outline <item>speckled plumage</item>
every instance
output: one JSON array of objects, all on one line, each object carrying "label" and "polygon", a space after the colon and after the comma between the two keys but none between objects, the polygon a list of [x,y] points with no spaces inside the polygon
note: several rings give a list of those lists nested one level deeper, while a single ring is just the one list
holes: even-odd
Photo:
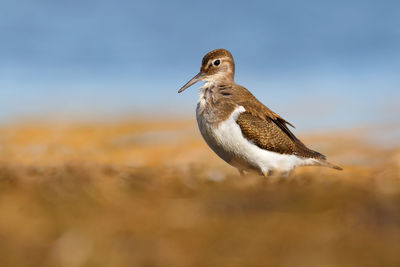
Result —
[{"label": "speckled plumage", "polygon": [[234,78],[235,66],[233,58],[230,52],[224,49],[217,49],[208,53],[203,59],[200,73],[178,91],[181,92],[198,81],[205,81],[206,83],[200,90],[200,96],[196,112],[200,131],[208,145],[223,159],[240,170],[254,170],[260,173],[265,174],[277,170],[288,173],[297,166],[308,165],[320,165],[338,169],[342,169],[326,161],[325,156],[306,147],[289,129],[287,125],[294,126],[261,103],[245,88],[235,83]]},{"label": "speckled plumage", "polygon": [[265,119],[261,119],[246,111],[240,115],[237,121],[241,129],[244,136],[249,140],[261,148],[271,151],[283,154],[291,154],[303,157],[325,160],[325,156],[308,148],[299,140],[281,123],[268,117]]}]

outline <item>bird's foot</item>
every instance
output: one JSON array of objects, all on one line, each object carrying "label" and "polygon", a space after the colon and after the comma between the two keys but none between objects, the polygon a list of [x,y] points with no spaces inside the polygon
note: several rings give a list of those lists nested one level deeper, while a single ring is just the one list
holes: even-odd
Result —
[{"label": "bird's foot", "polygon": [[268,172],[264,172],[261,174],[265,177],[272,178],[285,178],[289,177],[292,173],[292,170],[288,171],[283,171],[271,170],[266,171]]}]

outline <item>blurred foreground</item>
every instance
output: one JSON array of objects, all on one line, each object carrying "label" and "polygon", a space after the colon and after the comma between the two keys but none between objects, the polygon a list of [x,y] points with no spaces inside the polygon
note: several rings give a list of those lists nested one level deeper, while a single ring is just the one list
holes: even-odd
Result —
[{"label": "blurred foreground", "polygon": [[306,136],[295,133],[310,147],[327,155],[329,160],[342,166],[345,170],[341,172],[323,168],[311,167],[297,169],[293,177],[285,179],[267,179],[256,176],[240,177],[236,170],[217,158],[201,139],[196,126],[192,121],[148,122],[139,121],[110,124],[40,124],[28,123],[0,128],[0,266],[199,266],[400,266],[400,147],[391,143],[374,144],[365,136],[366,129]]}]

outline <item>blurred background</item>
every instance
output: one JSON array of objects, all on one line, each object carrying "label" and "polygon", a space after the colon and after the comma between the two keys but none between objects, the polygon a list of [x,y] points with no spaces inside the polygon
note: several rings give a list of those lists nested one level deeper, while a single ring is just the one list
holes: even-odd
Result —
[{"label": "blurred background", "polygon": [[[146,1],[2,0],[0,4],[0,266],[58,266],[62,267],[137,266],[149,267],[162,266],[184,267],[193,266],[287,266],[400,267],[400,104],[400,1],[323,0],[287,1]],[[236,61],[236,82],[248,88],[265,104],[297,127],[293,132],[310,147],[326,155],[330,161],[343,167],[342,172],[325,168],[307,167],[297,169],[292,177],[268,179],[251,175],[244,177],[214,154],[201,138],[195,120],[198,84],[178,96],[177,90],[199,71],[202,57],[216,47],[231,50]]]},{"label": "blurred background", "polygon": [[193,117],[198,86],[178,96],[176,91],[199,70],[202,57],[211,49],[226,48],[232,52],[237,64],[236,81],[249,89],[268,106],[295,124],[299,130],[342,128],[374,123],[399,122],[400,71],[400,4],[396,1],[363,1],[359,0],[341,1],[259,1],[241,2],[219,1],[111,1],[101,0],[75,1],[20,0],[0,2],[0,89],[0,122],[24,118],[105,119],[160,114]]}]

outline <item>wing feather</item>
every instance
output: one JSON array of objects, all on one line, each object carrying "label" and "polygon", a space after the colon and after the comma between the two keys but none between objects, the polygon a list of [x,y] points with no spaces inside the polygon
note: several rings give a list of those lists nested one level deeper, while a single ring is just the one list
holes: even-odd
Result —
[{"label": "wing feather", "polygon": [[239,95],[235,102],[239,105],[244,107],[246,111],[240,114],[237,120],[237,122],[241,129],[244,136],[249,140],[261,148],[271,151],[283,154],[294,154],[303,157],[314,158],[322,160],[326,160],[326,157],[318,152],[312,150],[306,147],[289,129],[287,125],[294,126],[264,105],[253,96],[248,90],[243,87],[241,87],[237,95]]}]

